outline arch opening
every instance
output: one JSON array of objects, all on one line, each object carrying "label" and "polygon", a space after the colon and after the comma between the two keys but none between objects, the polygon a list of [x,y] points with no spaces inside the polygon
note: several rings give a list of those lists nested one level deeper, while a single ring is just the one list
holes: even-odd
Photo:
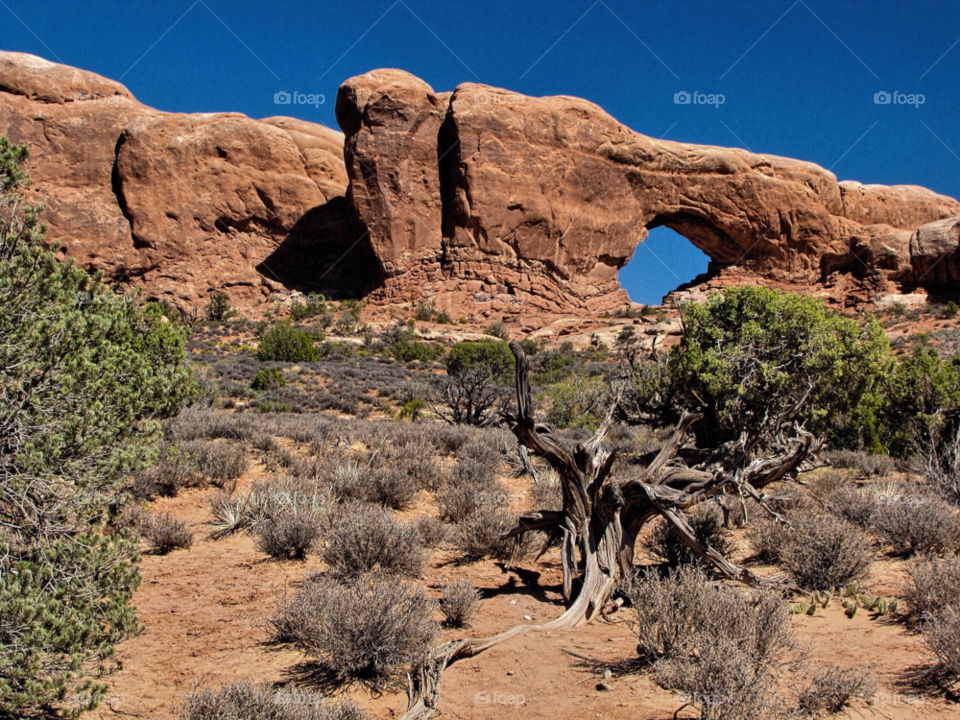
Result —
[{"label": "arch opening", "polygon": [[668,293],[708,279],[711,259],[688,238],[665,225],[651,225],[648,236],[634,251],[633,257],[619,272],[618,281],[633,302],[659,306]]}]

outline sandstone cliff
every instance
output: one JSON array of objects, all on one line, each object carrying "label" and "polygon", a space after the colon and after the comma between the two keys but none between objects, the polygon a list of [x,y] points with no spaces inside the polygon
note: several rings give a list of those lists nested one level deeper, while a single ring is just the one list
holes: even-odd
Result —
[{"label": "sandstone cliff", "polygon": [[629,129],[591,103],[572,97],[532,98],[481,85],[464,84],[451,93],[437,93],[420,79],[400,70],[377,70],[345,81],[338,94],[335,115],[344,133],[283,116],[257,121],[236,113],[172,114],[142,106],[121,83],[28,55],[0,52],[0,133],[31,147],[32,198],[47,205],[48,237],[79,264],[182,307],[197,307],[213,290],[225,289],[237,304],[250,304],[284,288],[414,302],[427,297],[443,307],[520,313],[532,308],[559,312],[608,309],[628,301],[616,278],[650,228],[666,225],[688,238],[711,258],[711,283],[760,282],[860,298],[919,287],[955,293],[960,274],[960,203],[922,188],[838,182],[833,174],[812,163],[730,149],[654,140]]},{"label": "sandstone cliff", "polygon": [[159,112],[139,103],[124,86],[94,74],[54,64],[30,55],[0,52],[0,133],[30,147],[29,170],[34,182],[30,198],[47,205],[48,238],[59,243],[64,254],[90,270],[103,270],[108,278],[143,286],[147,295],[183,307],[198,306],[211,291],[224,288],[237,303],[249,303],[286,287],[363,291],[377,263],[362,242],[340,263],[333,265],[362,234],[345,199],[347,179],[342,157],[343,136],[333,129],[281,116],[258,121],[236,113],[176,114]]},{"label": "sandstone cliff", "polygon": [[386,294],[408,295],[420,289],[509,295],[553,308],[603,307],[622,302],[615,279],[649,229],[663,224],[684,235],[711,258],[713,271],[747,271],[773,282],[822,283],[836,273],[847,274],[871,288],[957,282],[958,202],[923,188],[871,186],[842,181],[816,164],[746,151],[654,140],[632,131],[590,102],[570,97],[532,98],[481,85],[463,84],[451,94],[436,94],[423,81],[399,70],[379,70],[345,81],[337,98],[337,119],[345,133],[349,193],[388,277]]}]

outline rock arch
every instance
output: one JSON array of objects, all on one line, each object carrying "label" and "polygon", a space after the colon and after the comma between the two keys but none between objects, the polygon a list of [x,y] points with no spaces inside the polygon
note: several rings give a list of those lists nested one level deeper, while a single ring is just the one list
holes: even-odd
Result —
[{"label": "rock arch", "polygon": [[[946,252],[956,259],[960,223],[947,222],[960,214],[957,201],[915,186],[867,186],[845,181],[813,163],[745,151],[656,140],[633,132],[592,103],[572,97],[532,98],[481,85],[463,84],[452,93],[436,94],[426,83],[400,70],[376,71],[346,81],[338,94],[337,117],[344,131],[350,195],[388,278],[383,293],[409,296],[440,291],[514,295],[549,309],[602,308],[626,301],[615,279],[651,227],[664,225],[687,237],[721,268],[738,265],[763,279],[807,284],[822,282],[832,273],[869,269],[857,279],[878,286],[922,281],[914,267],[930,265],[932,252]],[[949,224],[920,231],[919,227],[937,222]],[[960,257],[943,267],[960,267]]]}]

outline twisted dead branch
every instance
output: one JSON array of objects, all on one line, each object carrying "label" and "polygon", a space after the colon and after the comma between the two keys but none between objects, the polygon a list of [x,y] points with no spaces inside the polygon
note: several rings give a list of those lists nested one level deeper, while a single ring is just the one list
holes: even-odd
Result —
[{"label": "twisted dead branch", "polygon": [[474,656],[502,642],[534,630],[562,630],[593,621],[609,602],[620,577],[632,569],[636,539],[646,523],[661,515],[683,542],[727,578],[754,587],[797,589],[783,576],[764,578],[727,560],[722,554],[698,540],[682,512],[707,500],[729,494],[751,497],[774,518],[779,518],[761,490],[772,483],[796,476],[802,464],[818,452],[821,442],[797,426],[789,439],[784,435],[784,415],[774,418],[762,429],[764,446],[776,449],[765,457],[752,457],[752,451],[760,445],[760,437],[743,437],[724,452],[714,453],[706,467],[689,468],[675,457],[700,414],[684,413],[672,434],[653,461],[634,478],[615,482],[610,476],[616,454],[603,449],[602,442],[612,422],[622,391],[618,391],[601,425],[590,439],[569,449],[550,426],[538,423],[529,379],[530,361],[517,343],[509,343],[516,360],[517,413],[503,416],[523,448],[547,461],[559,476],[563,499],[562,511],[539,510],[521,515],[516,526],[501,537],[519,537],[529,532],[543,532],[549,537],[542,554],[553,539],[559,539],[563,577],[562,590],[567,609],[561,616],[544,625],[521,625],[490,638],[453,640],[432,650],[424,662],[408,676],[408,709],[401,720],[422,720],[432,715],[440,698],[440,682],[444,669],[457,659]]}]

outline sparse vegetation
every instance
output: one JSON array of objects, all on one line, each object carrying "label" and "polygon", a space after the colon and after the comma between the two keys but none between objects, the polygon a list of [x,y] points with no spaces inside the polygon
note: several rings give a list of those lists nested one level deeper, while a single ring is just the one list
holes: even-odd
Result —
[{"label": "sparse vegetation", "polygon": [[313,549],[320,537],[322,531],[319,519],[311,512],[284,512],[268,519],[259,525],[258,530],[257,547],[263,552],[277,559],[304,560],[308,552]]},{"label": "sparse vegetation", "polygon": [[791,702],[782,687],[781,673],[800,675],[805,672],[805,660],[792,630],[787,609],[777,595],[761,592],[748,592],[726,585],[709,583],[701,569],[688,567],[672,571],[664,579],[649,571],[626,581],[624,589],[631,600],[639,653],[649,662],[654,679],[664,687],[679,692],[689,705],[699,709],[702,718],[747,720],[801,716],[818,712],[838,712],[852,697],[869,695],[874,685],[868,672],[862,669],[819,668],[808,684]]},{"label": "sparse vegetation", "polygon": [[444,586],[440,604],[440,608],[445,618],[445,624],[450,627],[459,628],[468,626],[479,611],[480,592],[468,580],[460,579]]},{"label": "sparse vegetation", "polygon": [[168,513],[163,513],[158,515],[149,515],[143,523],[143,535],[151,550],[157,554],[164,555],[176,549],[187,549],[192,545],[194,537],[193,532],[185,522],[176,518]]},{"label": "sparse vegetation", "polygon": [[[321,568],[278,599],[271,639],[303,650],[307,661],[294,670],[332,692],[356,681],[378,693],[398,690],[409,674],[411,701],[425,704],[447,661],[466,657],[500,641],[457,632],[438,649],[439,619],[448,628],[469,627],[486,596],[503,603],[503,583],[536,588],[538,573],[518,561],[534,547],[547,552],[548,598],[569,608],[553,628],[565,630],[614,611],[636,623],[640,667],[705,718],[813,717],[836,713],[874,690],[866,668],[812,667],[789,624],[844,611],[858,621],[904,621],[923,638],[945,675],[960,675],[960,516],[960,364],[955,353],[960,331],[900,338],[894,356],[876,320],[829,312],[818,300],[754,288],[733,288],[681,308],[681,343],[668,353],[640,357],[663,327],[610,321],[596,333],[512,342],[502,320],[482,328],[490,339],[459,343],[417,326],[451,320],[430,303],[364,310],[364,303],[295,295],[284,322],[284,294],[259,309],[273,324],[236,319],[225,297],[211,296],[205,323],[192,311],[187,348],[199,391],[183,366],[183,323],[168,309],[117,296],[37,249],[14,263],[0,238],[0,279],[35,305],[29,318],[0,292],[0,348],[12,369],[2,381],[10,398],[50,371],[67,380],[43,385],[28,400],[26,420],[7,406],[8,456],[0,500],[0,716],[35,718],[62,707],[64,717],[95,704],[105,688],[84,678],[111,670],[110,647],[139,627],[129,599],[137,583],[137,535],[165,573],[198,566],[198,552],[256,549],[257,575],[283,579],[307,557]],[[179,704],[179,720],[360,718],[359,707],[308,692],[244,683],[193,692]],[[211,537],[192,547],[193,531],[179,508],[195,507],[201,491],[210,493]],[[868,570],[880,554],[884,573],[907,568],[912,585],[883,598]],[[53,292],[5,277],[10,265],[50,263]],[[52,307],[86,326],[80,334],[38,311],[53,294]],[[667,316],[647,307],[617,311],[616,317]],[[439,603],[419,583],[429,560],[431,587]],[[493,566],[510,573],[501,583],[486,581]],[[52,337],[55,357],[32,360]],[[536,589],[522,596],[522,606],[544,599]],[[78,309],[66,301],[75,289],[83,298]],[[235,533],[249,535],[224,544],[210,543]],[[52,421],[53,440],[35,429]],[[31,322],[42,329],[39,339],[23,328]],[[74,345],[55,344],[60,332]]]},{"label": "sparse vegetation", "polygon": [[779,559],[801,587],[810,590],[832,591],[864,576],[874,559],[874,552],[869,539],[860,528],[838,517],[806,511],[790,515],[791,527],[787,534],[787,540],[779,551]]},{"label": "sparse vegetation", "polygon": [[[672,531],[666,521],[660,520],[645,542],[647,550],[671,567],[693,564],[705,566],[708,564],[698,554],[693,551]],[[698,541],[726,555],[732,550],[733,545],[722,525],[722,515],[717,505],[700,505],[687,515],[686,520],[692,528]]]},{"label": "sparse vegetation", "polygon": [[410,577],[417,577],[421,574],[425,560],[425,555],[418,531],[413,527],[399,523],[388,510],[372,505],[357,503],[342,508],[332,522],[331,529],[321,556],[335,577],[350,579],[375,570]]},{"label": "sparse vegetation", "polygon": [[257,359],[262,362],[276,361],[293,363],[302,362],[315,362],[319,360],[320,354],[314,346],[314,340],[309,334],[293,327],[288,322],[280,322],[264,334],[260,341],[257,353]]},{"label": "sparse vegetation", "polygon": [[316,693],[290,688],[277,689],[268,684],[258,686],[248,680],[226,685],[216,691],[208,689],[199,690],[180,700],[176,709],[177,720],[369,720],[370,716],[354,703],[348,700],[331,701]]},{"label": "sparse vegetation", "polygon": [[292,643],[316,660],[343,682],[358,681],[377,689],[395,688],[407,670],[421,661],[437,635],[439,628],[430,618],[437,606],[421,586],[395,577],[376,573],[357,577],[346,584],[320,575],[307,578],[295,595],[280,598],[271,624],[276,641]]}]

